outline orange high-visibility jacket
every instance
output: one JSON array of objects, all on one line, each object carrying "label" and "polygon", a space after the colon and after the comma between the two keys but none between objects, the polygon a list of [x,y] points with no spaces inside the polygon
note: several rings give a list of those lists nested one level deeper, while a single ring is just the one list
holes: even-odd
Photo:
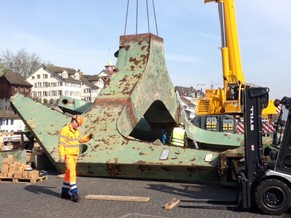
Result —
[{"label": "orange high-visibility jacket", "polygon": [[89,140],[88,136],[81,137],[80,134],[81,133],[77,130],[75,130],[69,125],[71,124],[67,124],[66,126],[61,129],[59,136],[59,140],[58,144],[59,154],[60,156],[71,155],[78,155],[79,153],[79,143],[84,143],[89,141]]}]

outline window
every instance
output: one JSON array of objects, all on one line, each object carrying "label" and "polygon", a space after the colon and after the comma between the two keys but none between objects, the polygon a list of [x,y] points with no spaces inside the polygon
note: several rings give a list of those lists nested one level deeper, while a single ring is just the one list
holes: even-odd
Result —
[{"label": "window", "polygon": [[14,124],[14,120],[12,118],[10,121],[11,126],[12,125]]},{"label": "window", "polygon": [[30,78],[35,79],[35,77],[33,76]]},{"label": "window", "polygon": [[62,74],[63,79],[64,78],[68,78],[68,74],[67,71],[63,71]]},{"label": "window", "polygon": [[43,82],[43,87],[49,87],[50,83],[48,82]]},{"label": "window", "polygon": [[74,76],[75,81],[76,80],[80,80],[80,76],[79,73],[75,73]]},{"label": "window", "polygon": [[90,93],[91,91],[91,89],[90,88],[86,88],[85,90],[84,88],[84,93]]},{"label": "window", "polygon": [[48,74],[43,74],[43,79],[47,79],[48,78]]},{"label": "window", "polygon": [[40,75],[37,75],[37,79],[40,79]]}]

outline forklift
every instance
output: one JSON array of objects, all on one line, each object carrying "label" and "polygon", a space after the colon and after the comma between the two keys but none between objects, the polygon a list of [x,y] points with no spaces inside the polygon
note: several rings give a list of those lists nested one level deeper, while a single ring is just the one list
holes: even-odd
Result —
[{"label": "forklift", "polygon": [[[235,202],[218,201],[208,200],[185,200],[185,202],[195,202],[200,204],[183,206],[189,208],[218,208],[218,203],[224,208],[232,208],[250,209],[255,206],[266,214],[277,215],[287,212],[291,205],[291,98],[285,97],[280,100],[276,99],[274,102],[275,106],[282,105],[282,108],[275,126],[275,130],[273,136],[272,146],[264,148],[262,141],[262,124],[261,119],[262,110],[268,105],[269,97],[269,89],[264,87],[254,87],[246,86],[243,92],[244,118],[244,126],[245,152],[244,163],[237,173],[237,194]],[[201,205],[201,202],[207,203],[207,205]]]}]

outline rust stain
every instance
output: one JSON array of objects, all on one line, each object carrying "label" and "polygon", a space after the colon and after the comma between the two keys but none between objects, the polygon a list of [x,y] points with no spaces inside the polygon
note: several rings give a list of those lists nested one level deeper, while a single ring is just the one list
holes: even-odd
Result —
[{"label": "rust stain", "polygon": [[124,48],[127,52],[130,48],[130,45],[126,45],[125,47],[124,45]]},{"label": "rust stain", "polygon": [[120,166],[113,164],[107,164],[106,167],[107,165],[106,169],[107,173],[111,176],[114,177],[118,176],[121,172]]},{"label": "rust stain", "polygon": [[[151,171],[151,167],[146,165],[139,165],[138,168],[140,172]],[[142,162],[144,161],[139,161]]]},{"label": "rust stain", "polygon": [[133,64],[138,65],[140,62],[140,60],[138,60],[135,58],[132,57],[128,60],[131,62],[133,62]]},{"label": "rust stain", "polygon": [[186,170],[192,173],[197,173],[201,171],[201,170],[198,166],[194,165],[193,165],[190,167],[185,168],[188,169]]}]

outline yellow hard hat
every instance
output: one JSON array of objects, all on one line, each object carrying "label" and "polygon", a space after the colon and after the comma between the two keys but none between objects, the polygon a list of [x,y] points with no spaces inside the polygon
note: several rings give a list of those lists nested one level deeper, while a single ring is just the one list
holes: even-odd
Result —
[{"label": "yellow hard hat", "polygon": [[83,118],[79,115],[74,115],[72,119],[73,119],[74,121],[75,119],[78,124],[80,127],[83,123]]}]

